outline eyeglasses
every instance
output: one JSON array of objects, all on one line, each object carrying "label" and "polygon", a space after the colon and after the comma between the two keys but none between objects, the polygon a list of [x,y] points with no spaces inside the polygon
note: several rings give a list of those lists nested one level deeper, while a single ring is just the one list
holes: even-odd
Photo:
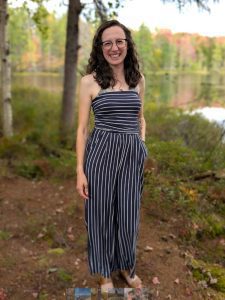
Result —
[{"label": "eyeglasses", "polygon": [[[117,47],[121,49],[125,47],[127,42],[127,39],[118,39],[114,41],[116,42],[115,43]],[[101,44],[103,48],[103,49],[107,50],[110,50],[111,49],[113,45],[113,41],[105,41],[101,43]]]}]

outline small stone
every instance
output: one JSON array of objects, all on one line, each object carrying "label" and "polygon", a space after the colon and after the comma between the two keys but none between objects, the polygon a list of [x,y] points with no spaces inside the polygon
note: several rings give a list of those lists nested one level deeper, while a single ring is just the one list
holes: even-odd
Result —
[{"label": "small stone", "polygon": [[173,281],[177,284],[179,284],[180,283],[179,278],[177,278]]},{"label": "small stone", "polygon": [[161,238],[162,240],[167,242],[168,240],[169,239],[165,236],[162,236]]},{"label": "small stone", "polygon": [[169,293],[166,297],[166,299],[167,299],[171,300],[172,298],[172,297]]}]

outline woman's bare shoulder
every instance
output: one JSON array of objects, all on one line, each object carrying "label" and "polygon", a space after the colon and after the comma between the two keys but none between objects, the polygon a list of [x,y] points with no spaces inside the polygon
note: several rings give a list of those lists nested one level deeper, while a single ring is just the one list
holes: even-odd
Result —
[{"label": "woman's bare shoulder", "polygon": [[98,84],[94,76],[94,74],[90,74],[83,76],[81,79],[81,83],[80,83],[82,88],[86,90],[86,92],[89,91],[91,98],[94,99],[97,95],[99,92],[101,88]]},{"label": "woman's bare shoulder", "polygon": [[81,84],[86,86],[90,86],[94,84],[95,82],[96,84],[93,74],[86,74],[88,75],[84,75],[81,79]]}]

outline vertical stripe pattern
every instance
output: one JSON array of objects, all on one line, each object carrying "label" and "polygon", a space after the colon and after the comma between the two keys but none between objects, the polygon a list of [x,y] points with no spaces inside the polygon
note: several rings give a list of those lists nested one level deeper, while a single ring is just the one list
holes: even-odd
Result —
[{"label": "vertical stripe pattern", "polygon": [[119,270],[129,270],[132,278],[135,274],[136,252],[136,243],[138,234],[140,207],[140,201],[143,188],[143,173],[144,161],[147,155],[147,150],[139,135],[138,120],[138,113],[140,109],[140,100],[137,93],[133,91],[119,91],[117,92],[109,92],[103,93],[94,99],[92,105],[95,116],[95,127],[90,136],[86,146],[84,167],[88,182],[89,197],[85,202],[85,223],[88,235],[88,253],[89,269],[91,274],[100,274],[105,277],[109,277],[112,271]]}]

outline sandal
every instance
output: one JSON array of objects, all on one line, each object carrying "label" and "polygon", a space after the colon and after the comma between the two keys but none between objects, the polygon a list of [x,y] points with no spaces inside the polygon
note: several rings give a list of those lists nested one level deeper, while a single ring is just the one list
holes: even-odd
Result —
[{"label": "sandal", "polygon": [[126,281],[129,286],[129,287],[134,288],[140,289],[144,288],[142,286],[142,282],[140,278],[136,275],[135,274],[134,278],[131,278],[128,271],[124,270],[126,271],[120,271],[121,274]]},{"label": "sandal", "polygon": [[114,288],[113,283],[111,279],[112,278],[106,278],[102,276],[101,275],[98,281],[98,282],[100,286],[101,292],[103,299],[107,299],[108,298],[108,294],[109,290],[110,290]]}]

